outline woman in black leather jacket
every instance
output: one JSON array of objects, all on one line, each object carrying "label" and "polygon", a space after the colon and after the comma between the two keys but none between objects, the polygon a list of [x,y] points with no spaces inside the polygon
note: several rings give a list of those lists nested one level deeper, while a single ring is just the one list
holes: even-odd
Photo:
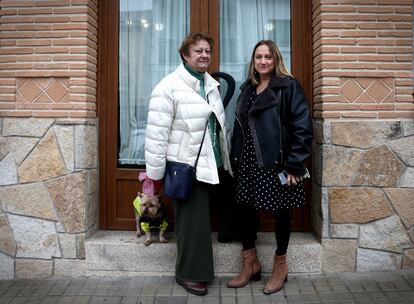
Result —
[{"label": "woman in black leather jacket", "polygon": [[286,257],[291,228],[290,216],[292,208],[303,207],[305,200],[303,178],[309,175],[303,161],[310,156],[313,131],[309,105],[299,82],[293,78],[285,67],[280,51],[274,42],[269,40],[262,40],[257,43],[252,53],[248,79],[241,87],[241,93],[236,104],[236,119],[233,133],[231,159],[235,169],[237,185],[236,205],[239,224],[239,231],[243,246],[241,272],[227,284],[228,287],[237,288],[246,285],[250,279],[259,280],[261,276],[261,265],[257,258],[255,243],[257,236],[257,216],[253,216],[259,208],[274,212],[276,222],[275,233],[277,246],[274,257],[272,275],[264,289],[264,294],[271,294],[280,291],[287,279],[288,269]]}]

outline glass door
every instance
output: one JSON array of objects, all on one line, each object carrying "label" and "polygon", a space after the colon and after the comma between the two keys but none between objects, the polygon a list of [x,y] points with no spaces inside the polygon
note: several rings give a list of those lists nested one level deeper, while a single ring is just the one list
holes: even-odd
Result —
[{"label": "glass door", "polygon": [[[100,131],[99,165],[100,169],[100,228],[131,230],[135,229],[135,223],[132,202],[139,188],[138,175],[144,168],[144,141],[147,111],[152,89],[163,77],[174,70],[181,62],[178,49],[184,37],[191,31],[207,31],[213,38],[215,43],[209,72],[220,71],[230,74],[236,79],[236,92],[226,111],[230,124],[234,118],[234,107],[240,85],[246,78],[250,53],[256,42],[261,39],[271,39],[276,41],[280,47],[287,65],[291,67],[294,75],[304,84],[305,89],[311,97],[311,33],[304,32],[311,29],[311,13],[310,6],[299,0],[178,0],[171,1],[160,0],[101,0],[99,8],[99,40],[98,107]],[[299,231],[306,230],[308,217],[294,216],[294,230]],[[272,230],[272,219],[265,216],[263,230]],[[173,219],[172,212],[169,208],[169,217]],[[216,222],[213,215],[213,227]]]}]

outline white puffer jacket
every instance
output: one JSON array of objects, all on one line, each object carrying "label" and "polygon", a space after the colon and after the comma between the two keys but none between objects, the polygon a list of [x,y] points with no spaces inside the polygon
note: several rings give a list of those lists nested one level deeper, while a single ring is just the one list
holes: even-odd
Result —
[{"label": "white puffer jacket", "polygon": [[[209,103],[199,95],[200,87],[200,82],[187,71],[181,64],[174,72],[168,75],[157,84],[152,93],[149,108],[145,144],[145,151],[146,173],[151,179],[158,180],[164,177],[166,161],[182,162],[193,166],[202,140],[204,129],[211,113],[216,115],[220,128],[219,137],[222,154],[222,160],[224,168],[231,173],[231,169],[229,157],[229,135],[223,106],[218,89],[219,83],[206,72],[204,78],[205,90]],[[196,176],[197,180],[211,184],[219,183],[218,173],[210,136],[207,129],[197,167]]]}]

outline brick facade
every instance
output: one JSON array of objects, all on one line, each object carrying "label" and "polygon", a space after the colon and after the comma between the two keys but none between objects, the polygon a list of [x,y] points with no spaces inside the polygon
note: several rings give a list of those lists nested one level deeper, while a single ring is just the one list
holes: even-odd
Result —
[{"label": "brick facade", "polygon": [[313,148],[313,198],[312,223],[314,231],[320,236],[323,249],[322,272],[409,269],[414,267],[414,161],[414,145],[413,60],[412,1],[372,0],[313,0],[314,70],[314,112],[316,136]]},{"label": "brick facade", "polygon": [[15,117],[64,117],[75,118],[96,117],[97,28],[97,0],[78,0],[40,1],[1,1],[0,22],[0,116]]},{"label": "brick facade", "polygon": [[[314,107],[315,139],[313,147],[313,184],[311,226],[323,249],[322,272],[400,269],[414,269],[414,136],[412,0],[313,0]],[[97,176],[98,158],[96,98],[97,82],[97,0],[72,0],[50,1],[45,0],[13,1],[0,0],[0,273],[0,279],[80,275],[86,272],[85,241],[98,228],[98,185]]]},{"label": "brick facade", "polygon": [[377,0],[373,1],[346,0],[340,1],[321,0],[313,2],[314,65],[314,109],[316,118],[370,118],[414,118],[412,70],[412,1]]},{"label": "brick facade", "polygon": [[98,223],[97,164],[98,147],[97,140],[96,96],[97,82],[97,24],[98,2],[94,0],[68,0],[52,1],[0,1],[0,216],[0,279],[85,275],[85,239],[96,231]]}]

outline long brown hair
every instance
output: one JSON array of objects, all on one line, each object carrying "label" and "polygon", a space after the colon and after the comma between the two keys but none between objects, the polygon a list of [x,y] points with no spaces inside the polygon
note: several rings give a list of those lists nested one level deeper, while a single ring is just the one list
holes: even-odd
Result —
[{"label": "long brown hair", "polygon": [[293,77],[292,75],[285,66],[281,53],[275,42],[271,40],[260,40],[255,46],[252,53],[250,62],[249,71],[249,78],[254,85],[258,85],[260,82],[260,78],[258,74],[255,69],[254,58],[256,49],[260,46],[263,45],[269,46],[268,47],[274,61],[275,67],[274,71],[275,75],[282,77],[289,76]]}]

